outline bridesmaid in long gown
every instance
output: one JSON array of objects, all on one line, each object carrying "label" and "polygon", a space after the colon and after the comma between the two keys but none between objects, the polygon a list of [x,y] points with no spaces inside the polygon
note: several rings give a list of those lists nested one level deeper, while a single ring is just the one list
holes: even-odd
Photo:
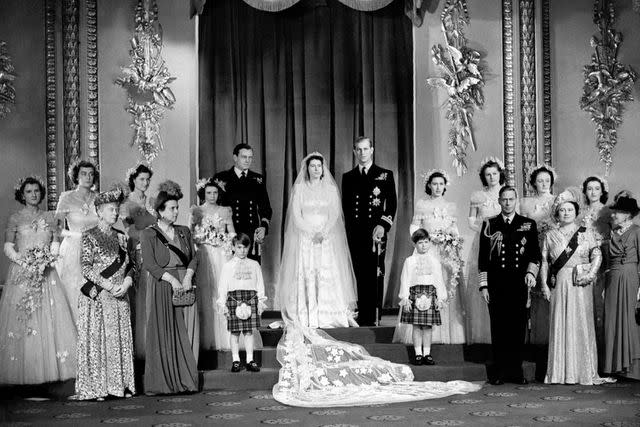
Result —
[{"label": "bridesmaid in long gown", "polygon": [[146,195],[153,173],[150,167],[141,163],[127,171],[127,182],[131,191],[121,208],[121,214],[126,231],[129,238],[129,250],[135,266],[134,284],[130,292],[130,297],[134,330],[135,355],[136,359],[144,359],[146,339],[145,334],[147,313],[149,309],[149,303],[146,290],[149,280],[149,274],[142,269],[142,253],[140,241],[142,230],[156,223],[157,219],[150,198]]},{"label": "bridesmaid in long gown", "polygon": [[[555,198],[552,193],[552,188],[557,178],[555,170],[548,165],[538,165],[531,170],[527,181],[535,191],[534,196],[525,197],[520,200],[520,214],[536,221],[539,243],[541,248],[546,233],[554,224],[551,209]],[[530,292],[531,322],[529,341],[534,344],[548,344],[549,335],[549,304],[542,294],[539,275],[536,287]]]},{"label": "bridesmaid in long gown", "polygon": [[465,328],[468,344],[477,343],[491,343],[490,322],[488,308],[479,291],[478,268],[479,234],[484,220],[500,213],[501,208],[498,202],[499,191],[506,181],[503,162],[494,157],[490,157],[483,160],[479,169],[479,176],[484,189],[471,193],[469,215],[469,226],[475,233],[474,238],[469,256],[466,287],[463,297],[465,320]]},{"label": "bridesmaid in long gown", "polygon": [[[457,224],[457,208],[455,204],[444,199],[446,188],[450,182],[448,175],[445,171],[438,169],[426,172],[425,177],[425,189],[426,197],[422,198],[417,201],[412,222],[410,226],[410,234],[421,228],[425,229],[432,237],[438,232],[443,232],[452,236],[459,236]],[[462,276],[452,283],[451,276],[457,272],[452,271],[452,266],[446,264],[443,260],[446,256],[443,245],[436,243],[437,252],[436,257],[442,266],[443,278],[448,294],[453,296],[440,311],[442,325],[433,329],[433,343],[458,344],[465,342],[465,335],[460,296]]]},{"label": "bridesmaid in long gown", "polygon": [[611,373],[621,376],[640,380],[640,327],[635,320],[635,311],[640,295],[640,226],[632,222],[633,218],[640,212],[637,202],[632,196],[617,196],[615,203],[611,207],[612,229],[609,250],[609,269],[606,276],[605,307],[605,355],[604,372]]},{"label": "bridesmaid in long gown", "polygon": [[149,272],[152,277],[148,291],[151,302],[147,319],[146,342],[147,351],[145,361],[144,388],[146,394],[166,394],[198,391],[197,359],[199,348],[199,330],[197,305],[185,306],[173,306],[172,293],[192,289],[192,279],[197,267],[197,260],[194,243],[189,228],[175,224],[178,214],[178,202],[183,196],[180,186],[171,180],[160,184],[154,207],[158,217],[158,223],[142,231],[143,268]]},{"label": "bridesmaid in long gown", "polygon": [[0,384],[37,384],[72,379],[76,372],[76,329],[68,303],[55,268],[47,266],[41,280],[35,282],[26,275],[25,253],[34,248],[50,249],[51,255],[56,255],[58,246],[56,221],[51,212],[41,212],[39,205],[45,196],[45,184],[37,177],[27,177],[20,180],[15,189],[15,199],[25,207],[10,216],[5,235],[4,252],[11,262],[0,302],[0,380]]},{"label": "bridesmaid in long gown", "polygon": [[122,232],[113,228],[118,218],[121,203],[124,197],[120,189],[99,193],[94,199],[99,219],[98,225],[82,233],[82,271],[85,281],[80,293],[78,307],[78,344],[77,348],[78,368],[74,399],[81,400],[95,399],[100,401],[109,395],[119,397],[130,397],[136,392],[135,387],[133,359],[133,342],[129,304],[128,291],[132,284],[132,271],[127,252],[126,239]]},{"label": "bridesmaid in long gown", "polygon": [[558,198],[553,208],[555,218],[559,221],[559,227],[548,231],[545,237],[542,250],[542,263],[540,272],[542,291],[546,299],[550,301],[549,346],[545,383],[593,385],[611,381],[608,379],[599,377],[593,313],[592,285],[601,263],[602,257],[598,242],[592,230],[580,226],[575,222],[579,209],[578,203],[571,197],[564,197],[569,193],[563,192]]},{"label": "bridesmaid in long gown", "polygon": [[198,311],[200,318],[200,341],[202,349],[230,350],[230,334],[227,329],[226,317],[217,311],[215,302],[218,298],[218,282],[222,267],[232,256],[231,240],[235,233],[232,218],[232,212],[230,207],[221,206],[217,204],[218,197],[222,189],[211,178],[198,181],[196,188],[202,204],[191,207],[190,225],[197,248],[198,264],[198,270],[196,274]]},{"label": "bridesmaid in long gown", "polygon": [[93,163],[83,160],[71,164],[68,171],[68,175],[72,182],[77,186],[75,190],[63,192],[60,196],[56,212],[56,216],[62,223],[61,237],[63,238],[60,248],[60,259],[57,265],[57,269],[68,303],[71,308],[74,322],[77,322],[78,300],[80,289],[84,282],[81,265],[81,236],[83,232],[95,226],[99,221],[95,210],[94,201],[96,194],[92,189],[95,183],[100,181],[97,169]]},{"label": "bridesmaid in long gown", "polygon": [[611,213],[610,209],[605,205],[608,199],[608,185],[606,179],[596,176],[590,176],[582,183],[582,192],[584,196],[586,207],[581,214],[579,218],[583,226],[593,230],[600,244],[603,257],[603,262],[598,272],[596,280],[593,285],[594,313],[599,359],[601,366],[604,361],[604,304],[605,272],[608,261]]}]

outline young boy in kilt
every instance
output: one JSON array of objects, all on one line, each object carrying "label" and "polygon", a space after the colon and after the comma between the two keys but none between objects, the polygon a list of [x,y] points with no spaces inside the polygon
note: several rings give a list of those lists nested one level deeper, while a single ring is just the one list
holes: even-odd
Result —
[{"label": "young boy in kilt", "polygon": [[260,316],[266,307],[265,303],[266,299],[260,264],[254,260],[246,258],[251,244],[251,239],[245,233],[240,233],[233,238],[234,257],[223,265],[220,276],[219,285],[219,296],[217,303],[227,318],[227,328],[231,334],[232,372],[239,372],[241,368],[239,349],[239,342],[240,334],[244,334],[246,351],[246,370],[256,372],[261,370],[253,358],[253,330],[260,326]]},{"label": "young boy in kilt", "polygon": [[443,282],[441,266],[437,258],[430,253],[430,242],[428,232],[423,229],[418,229],[411,235],[415,248],[414,253],[405,260],[401,276],[401,286],[399,296],[402,311],[400,321],[412,326],[412,339],[415,351],[414,365],[434,365],[435,363],[431,355],[432,329],[433,325],[441,325],[440,309],[447,298],[447,293]]}]

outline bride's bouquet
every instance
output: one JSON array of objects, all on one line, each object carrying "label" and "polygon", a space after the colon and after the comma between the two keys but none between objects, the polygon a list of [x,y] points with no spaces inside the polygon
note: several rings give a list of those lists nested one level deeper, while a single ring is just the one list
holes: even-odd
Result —
[{"label": "bride's bouquet", "polygon": [[462,253],[463,239],[456,233],[448,229],[436,229],[429,233],[430,240],[439,248],[440,257],[443,264],[450,272],[449,281],[446,285],[451,297],[455,295],[455,291],[464,263],[461,254]]},{"label": "bride's bouquet", "polygon": [[52,267],[59,257],[52,254],[48,246],[34,246],[21,253],[18,263],[21,267],[17,280],[19,284],[25,291],[17,306],[19,314],[19,318],[26,322],[31,316],[41,305],[42,287],[46,279],[45,271],[48,267]]}]

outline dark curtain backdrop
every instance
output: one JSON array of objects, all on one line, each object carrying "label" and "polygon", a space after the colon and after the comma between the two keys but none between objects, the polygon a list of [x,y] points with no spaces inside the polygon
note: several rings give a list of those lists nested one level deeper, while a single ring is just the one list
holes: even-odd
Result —
[{"label": "dark curtain backdrop", "polygon": [[273,13],[257,10],[238,0],[217,0],[207,2],[199,23],[200,100],[199,174],[205,177],[232,166],[232,149],[237,143],[246,142],[254,148],[254,170],[264,174],[274,214],[262,262],[267,294],[273,307],[274,284],[280,260],[282,235],[290,188],[297,174],[300,161],[306,154],[317,150],[324,154],[339,185],[343,173],[353,167],[352,143],[357,135],[371,136],[375,142],[375,160],[379,165],[393,170],[396,176],[399,202],[397,219],[391,235],[387,258],[387,282],[385,306],[395,303],[403,259],[411,252],[408,229],[413,209],[413,75],[411,22],[404,17],[403,1],[395,1],[389,6],[374,12],[359,12],[334,0],[318,1],[304,0],[283,12]]}]

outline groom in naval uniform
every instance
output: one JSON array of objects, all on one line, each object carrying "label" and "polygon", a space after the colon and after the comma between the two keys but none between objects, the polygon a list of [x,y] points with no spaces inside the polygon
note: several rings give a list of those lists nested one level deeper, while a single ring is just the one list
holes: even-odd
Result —
[{"label": "groom in naval uniform", "polygon": [[357,321],[360,326],[373,326],[376,322],[376,308],[382,306],[385,248],[386,250],[386,236],[393,223],[397,205],[397,198],[393,172],[373,164],[374,142],[368,137],[358,137],[353,144],[353,150],[358,162],[358,166],[342,175],[342,204],[348,242],[357,283],[358,299],[358,314]]},{"label": "groom in naval uniform", "polygon": [[251,247],[248,257],[260,262],[260,248],[267,234],[272,212],[264,179],[262,175],[249,169],[253,159],[253,149],[247,144],[239,144],[234,147],[233,154],[234,166],[230,169],[217,173],[213,178],[223,191],[219,196],[219,204],[223,206],[230,206],[232,210],[232,216],[235,232],[247,234],[251,239]]},{"label": "groom in naval uniform", "polygon": [[515,211],[517,196],[515,188],[505,185],[499,192],[500,214],[484,221],[481,231],[479,251],[479,275],[480,291],[489,308],[493,359],[493,364],[489,370],[489,381],[495,385],[502,384],[505,380],[519,384],[527,384],[522,371],[523,352],[527,319],[526,307],[529,290],[535,285],[541,259],[536,224],[532,219],[519,215]]}]

